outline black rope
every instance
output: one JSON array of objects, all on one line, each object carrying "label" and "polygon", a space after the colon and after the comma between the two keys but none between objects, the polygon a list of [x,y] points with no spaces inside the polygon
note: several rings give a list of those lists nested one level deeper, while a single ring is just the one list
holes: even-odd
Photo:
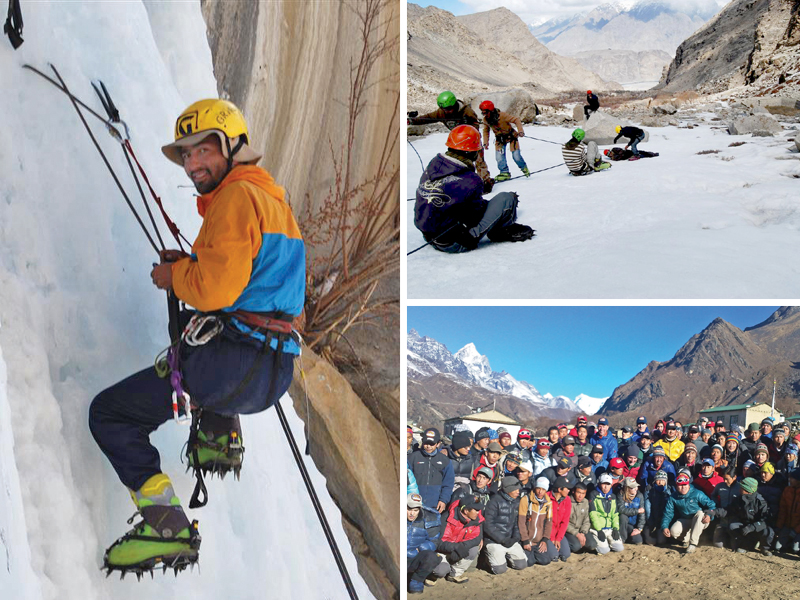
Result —
[{"label": "black rope", "polygon": [[419,159],[421,166],[422,170],[425,171],[424,163],[423,162],[420,155],[416,149],[407,138],[407,142],[412,148],[417,155]]},{"label": "black rope", "polygon": [[349,595],[352,600],[359,600],[345,564],[335,540],[314,487],[304,463],[303,459],[289,425],[279,400],[275,404],[276,410],[293,455],[300,471],[308,493],[321,524],[326,538],[329,544]]},{"label": "black rope", "polygon": [[436,241],[461,223],[456,223],[446,230],[440,234],[435,238],[412,251],[407,253],[407,257],[414,253],[420,250],[430,244]]},{"label": "black rope", "polygon": [[533,137],[526,135],[521,138],[517,138],[520,139],[529,139],[548,143],[560,145],[564,145],[562,143]]},{"label": "black rope", "polygon": [[69,91],[64,81],[54,65],[50,64],[50,66],[60,82],[62,90],[68,95],[81,121],[109,171],[129,207],[133,213],[143,231],[151,245],[158,255],[160,251],[128,196],[91,130],[80,108],[77,100]]}]

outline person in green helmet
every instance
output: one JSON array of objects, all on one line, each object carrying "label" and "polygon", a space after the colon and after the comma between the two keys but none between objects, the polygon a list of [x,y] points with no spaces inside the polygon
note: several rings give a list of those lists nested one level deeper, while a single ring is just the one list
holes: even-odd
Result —
[{"label": "person in green helmet", "polygon": [[[451,131],[458,125],[467,124],[479,129],[480,122],[474,110],[467,104],[457,98],[451,91],[443,91],[437,98],[438,109],[420,116],[416,111],[408,113],[407,123],[411,125],[422,125],[437,122],[443,122]],[[483,182],[485,194],[491,192],[494,182],[491,176],[488,166],[485,161],[483,149],[482,148],[475,162],[476,172]]]},{"label": "person in green helmet", "polygon": [[579,176],[610,168],[612,164],[602,161],[600,156],[596,142],[589,140],[588,144],[584,142],[585,132],[583,129],[577,128],[573,132],[568,142],[562,146],[562,155],[571,175]]}]

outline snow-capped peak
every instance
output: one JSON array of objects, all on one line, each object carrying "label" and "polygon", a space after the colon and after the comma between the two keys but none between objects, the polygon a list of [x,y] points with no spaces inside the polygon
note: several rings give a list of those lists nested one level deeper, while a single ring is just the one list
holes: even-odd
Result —
[{"label": "snow-capped peak", "polygon": [[487,357],[480,354],[477,349],[474,343],[468,343],[455,354],[455,357],[463,362],[467,367],[469,371],[476,379],[481,380],[491,376],[492,371]]},{"label": "snow-capped peak", "polygon": [[595,414],[600,411],[605,402],[609,398],[594,398],[580,393],[575,399],[575,403],[580,409],[583,412],[590,416]]}]

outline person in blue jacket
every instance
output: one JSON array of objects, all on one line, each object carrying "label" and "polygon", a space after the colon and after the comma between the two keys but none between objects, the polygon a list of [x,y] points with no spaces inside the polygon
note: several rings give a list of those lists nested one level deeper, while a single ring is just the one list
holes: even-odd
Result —
[{"label": "person in blue jacket", "polygon": [[661,470],[667,473],[668,479],[670,484],[674,483],[676,475],[677,474],[673,465],[667,458],[663,448],[659,446],[654,449],[652,453],[643,463],[639,471],[638,479],[641,485],[646,488],[650,486],[654,481],[656,473]]},{"label": "person in blue jacket", "polygon": [[631,444],[638,444],[639,441],[644,433],[649,433],[649,429],[647,424],[647,420],[645,416],[639,416],[637,419],[637,424],[632,436],[631,437]]},{"label": "person in blue jacket", "polygon": [[424,505],[442,513],[450,502],[455,482],[453,467],[449,458],[445,453],[439,451],[441,437],[439,431],[435,428],[429,428],[423,432],[421,448],[413,452],[408,458],[408,464],[416,480]]},{"label": "person in blue jacket", "polygon": [[660,470],[655,473],[653,484],[645,491],[645,515],[644,538],[645,542],[649,545],[662,545],[667,541],[661,528],[661,523],[666,503],[672,492],[671,488],[668,485],[668,477],[666,471]]},{"label": "person in blue jacket", "polygon": [[436,543],[429,534],[433,523],[438,531],[441,518],[440,514],[424,506],[420,494],[408,493],[407,498],[407,571],[410,575],[409,588],[409,593],[422,593],[424,589],[424,582],[434,571],[440,563],[441,559],[436,552]]},{"label": "person in blue jacket", "polygon": [[604,448],[603,460],[609,461],[618,456],[618,446],[616,438],[609,433],[609,425],[608,421],[605,417],[601,417],[598,421],[597,430],[590,439],[591,443],[594,445],[601,444]]},{"label": "person in blue jacket", "polygon": [[691,478],[687,473],[681,472],[676,478],[675,492],[667,499],[661,524],[663,535],[667,538],[672,538],[678,541],[683,535],[688,543],[686,554],[695,552],[702,531],[708,527],[717,507],[714,501],[701,491],[691,486]]},{"label": "person in blue jacket", "polygon": [[485,235],[491,242],[524,241],[533,237],[534,232],[530,227],[516,223],[517,215],[518,195],[512,192],[501,192],[488,201],[483,198],[483,181],[475,172],[475,162],[482,148],[479,131],[470,125],[459,125],[451,131],[446,143],[448,150],[432,159],[422,175],[416,193],[414,224],[426,240],[437,250],[449,253],[461,253],[476,249],[479,242]]}]

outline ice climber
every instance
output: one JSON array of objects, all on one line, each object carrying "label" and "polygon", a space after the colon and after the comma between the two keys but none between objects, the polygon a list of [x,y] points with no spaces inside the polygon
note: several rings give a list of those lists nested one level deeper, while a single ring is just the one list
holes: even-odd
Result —
[{"label": "ice climber", "polygon": [[150,272],[154,286],[170,291],[197,312],[181,312],[183,335],[170,349],[170,365],[176,386],[153,366],[143,370],[99,393],[90,406],[89,426],[96,441],[129,491],[141,521],[105,551],[104,568],[141,574],[159,566],[180,570],[197,561],[200,542],[196,523],[188,520],[168,476],[161,471],[159,453],[149,440],[151,432],[180,412],[170,402],[174,392],[184,418],[190,403],[195,434],[189,445],[190,464],[197,469],[221,473],[241,467],[241,434],[237,415],[264,411],[285,393],[292,379],[293,362],[300,349],[291,322],[303,310],[305,275],[305,246],[282,187],[263,169],[255,165],[262,156],[251,147],[246,121],[237,107],[225,100],[211,99],[193,103],[177,118],[173,142],[161,148],[167,158],[182,167],[198,191],[197,206],[203,222],[190,254],[171,249],[162,253],[162,261]]},{"label": "ice climber", "polygon": [[482,198],[483,183],[475,171],[475,161],[481,148],[479,131],[469,125],[461,125],[451,130],[446,143],[448,151],[433,158],[422,175],[416,192],[415,215],[414,223],[425,239],[437,250],[449,253],[460,253],[474,250],[485,235],[492,242],[515,241],[524,241],[533,237],[534,232],[530,227],[516,223],[518,198],[517,194],[512,192],[501,192],[488,201]]},{"label": "ice climber", "polygon": [[[519,117],[500,111],[490,100],[484,100],[479,106],[484,120],[483,125],[483,149],[489,149],[489,134],[490,128],[495,135],[495,148],[497,164],[500,172],[495,179],[496,182],[506,181],[511,178],[506,159],[506,145],[509,145],[512,152],[512,158],[525,176],[529,177],[530,173],[522,156],[519,146],[518,138],[524,137],[524,131]],[[511,126],[516,125],[516,130]]]}]

